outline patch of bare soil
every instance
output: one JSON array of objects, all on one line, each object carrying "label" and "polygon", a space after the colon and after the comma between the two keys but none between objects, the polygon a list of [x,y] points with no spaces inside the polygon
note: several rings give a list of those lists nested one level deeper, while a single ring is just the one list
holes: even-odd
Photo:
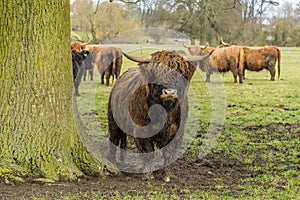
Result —
[{"label": "patch of bare soil", "polygon": [[83,178],[78,181],[70,182],[42,183],[4,183],[4,180],[0,181],[0,200],[13,199],[30,199],[43,198],[50,199],[80,192],[100,192],[109,196],[113,190],[121,192],[125,191],[131,194],[147,194],[148,186],[167,192],[177,193],[177,195],[181,195],[184,189],[188,189],[192,191],[197,190],[214,190],[216,185],[224,184],[227,185],[228,189],[233,189],[240,179],[252,175],[246,171],[241,163],[233,160],[229,160],[225,154],[219,153],[217,154],[208,156],[204,159],[200,160],[196,156],[186,155],[171,165],[173,175],[171,183],[165,183],[158,178],[154,180],[143,180],[142,175],[138,174],[121,174],[114,176],[109,176],[104,179],[96,178]]}]

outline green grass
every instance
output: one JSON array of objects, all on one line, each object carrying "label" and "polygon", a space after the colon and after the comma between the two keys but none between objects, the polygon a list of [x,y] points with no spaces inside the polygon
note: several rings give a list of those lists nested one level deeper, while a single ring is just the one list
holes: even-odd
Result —
[{"label": "green grass", "polygon": [[[236,189],[228,191],[222,181],[217,185],[214,192],[206,191],[198,191],[182,190],[183,194],[192,199],[235,199],[233,194],[237,194],[238,199],[300,199],[300,174],[299,170],[300,162],[300,69],[300,48],[281,48],[282,52],[281,65],[281,78],[274,81],[270,81],[270,74],[266,70],[258,72],[246,71],[246,79],[243,84],[234,84],[231,72],[222,75],[226,98],[224,129],[211,153],[224,152],[232,159],[236,159],[245,165],[255,176],[242,179]],[[80,112],[85,113],[95,109],[97,113],[97,119],[90,119],[88,115],[82,116],[83,121],[89,124],[89,134],[96,135],[100,133],[95,129],[100,125],[103,135],[107,135],[107,107],[108,97],[112,86],[107,87],[98,84],[99,78],[97,75],[94,82],[82,82],[79,89],[83,96],[77,98]],[[197,144],[203,140],[209,127],[214,106],[211,102],[209,87],[204,81],[202,72],[197,72],[191,81],[191,87],[200,108],[199,113],[201,117],[197,132],[202,134],[201,138],[194,139],[189,151],[196,154],[201,147]],[[81,193],[64,199],[77,199],[83,195],[87,199],[104,199],[108,196],[113,199],[145,199],[145,194],[116,193],[110,194],[95,193],[91,194]],[[138,45],[125,45],[121,48],[132,55],[148,55],[157,49],[181,49],[177,46],[150,46],[142,48]],[[176,192],[172,196],[154,188],[148,191],[148,199],[182,199]],[[122,73],[128,68],[136,66],[136,64],[124,58]],[[218,85],[215,73],[211,78],[211,84]],[[95,107],[88,101],[95,98]],[[99,73],[95,69],[95,74]]]}]

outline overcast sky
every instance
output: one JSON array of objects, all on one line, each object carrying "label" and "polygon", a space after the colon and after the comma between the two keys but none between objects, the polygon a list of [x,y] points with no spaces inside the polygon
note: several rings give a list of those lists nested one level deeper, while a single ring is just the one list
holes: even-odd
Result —
[{"label": "overcast sky", "polygon": [[[295,5],[300,1],[300,0],[275,0],[273,1],[277,1],[281,4],[285,2],[289,2]],[[97,0],[92,0],[97,3],[99,1]],[[70,0],[71,3],[75,1],[76,0]],[[102,3],[104,0],[101,0]]]},{"label": "overcast sky", "polygon": [[290,3],[294,6],[296,6],[300,1],[300,0],[277,0],[280,4],[280,6],[284,4],[286,2]]}]

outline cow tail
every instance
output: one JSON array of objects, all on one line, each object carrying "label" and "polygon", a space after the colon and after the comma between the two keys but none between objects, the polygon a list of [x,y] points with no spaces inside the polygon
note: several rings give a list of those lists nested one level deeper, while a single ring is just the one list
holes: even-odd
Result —
[{"label": "cow tail", "polygon": [[113,70],[112,71],[113,81],[114,83],[114,79],[116,75],[116,68],[117,62],[116,64],[117,60],[117,52],[114,48],[113,57]]},{"label": "cow tail", "polygon": [[241,73],[244,79],[244,72],[243,74],[244,70],[245,65],[244,67],[245,61],[244,48],[240,48],[239,64],[239,66],[240,72],[238,73]]},{"label": "cow tail", "polygon": [[280,67],[281,57],[281,53],[278,47],[277,49],[277,51],[278,55],[277,53],[278,59],[278,80],[280,77]]}]

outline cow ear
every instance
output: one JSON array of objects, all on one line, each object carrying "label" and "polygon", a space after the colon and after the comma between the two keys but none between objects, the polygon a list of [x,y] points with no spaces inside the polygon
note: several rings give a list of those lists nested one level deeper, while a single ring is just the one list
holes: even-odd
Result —
[{"label": "cow ear", "polygon": [[154,76],[152,71],[148,66],[148,64],[140,64],[139,66],[139,70],[140,70],[142,77],[143,75],[144,80],[148,82],[148,83],[151,82],[152,82]]}]

